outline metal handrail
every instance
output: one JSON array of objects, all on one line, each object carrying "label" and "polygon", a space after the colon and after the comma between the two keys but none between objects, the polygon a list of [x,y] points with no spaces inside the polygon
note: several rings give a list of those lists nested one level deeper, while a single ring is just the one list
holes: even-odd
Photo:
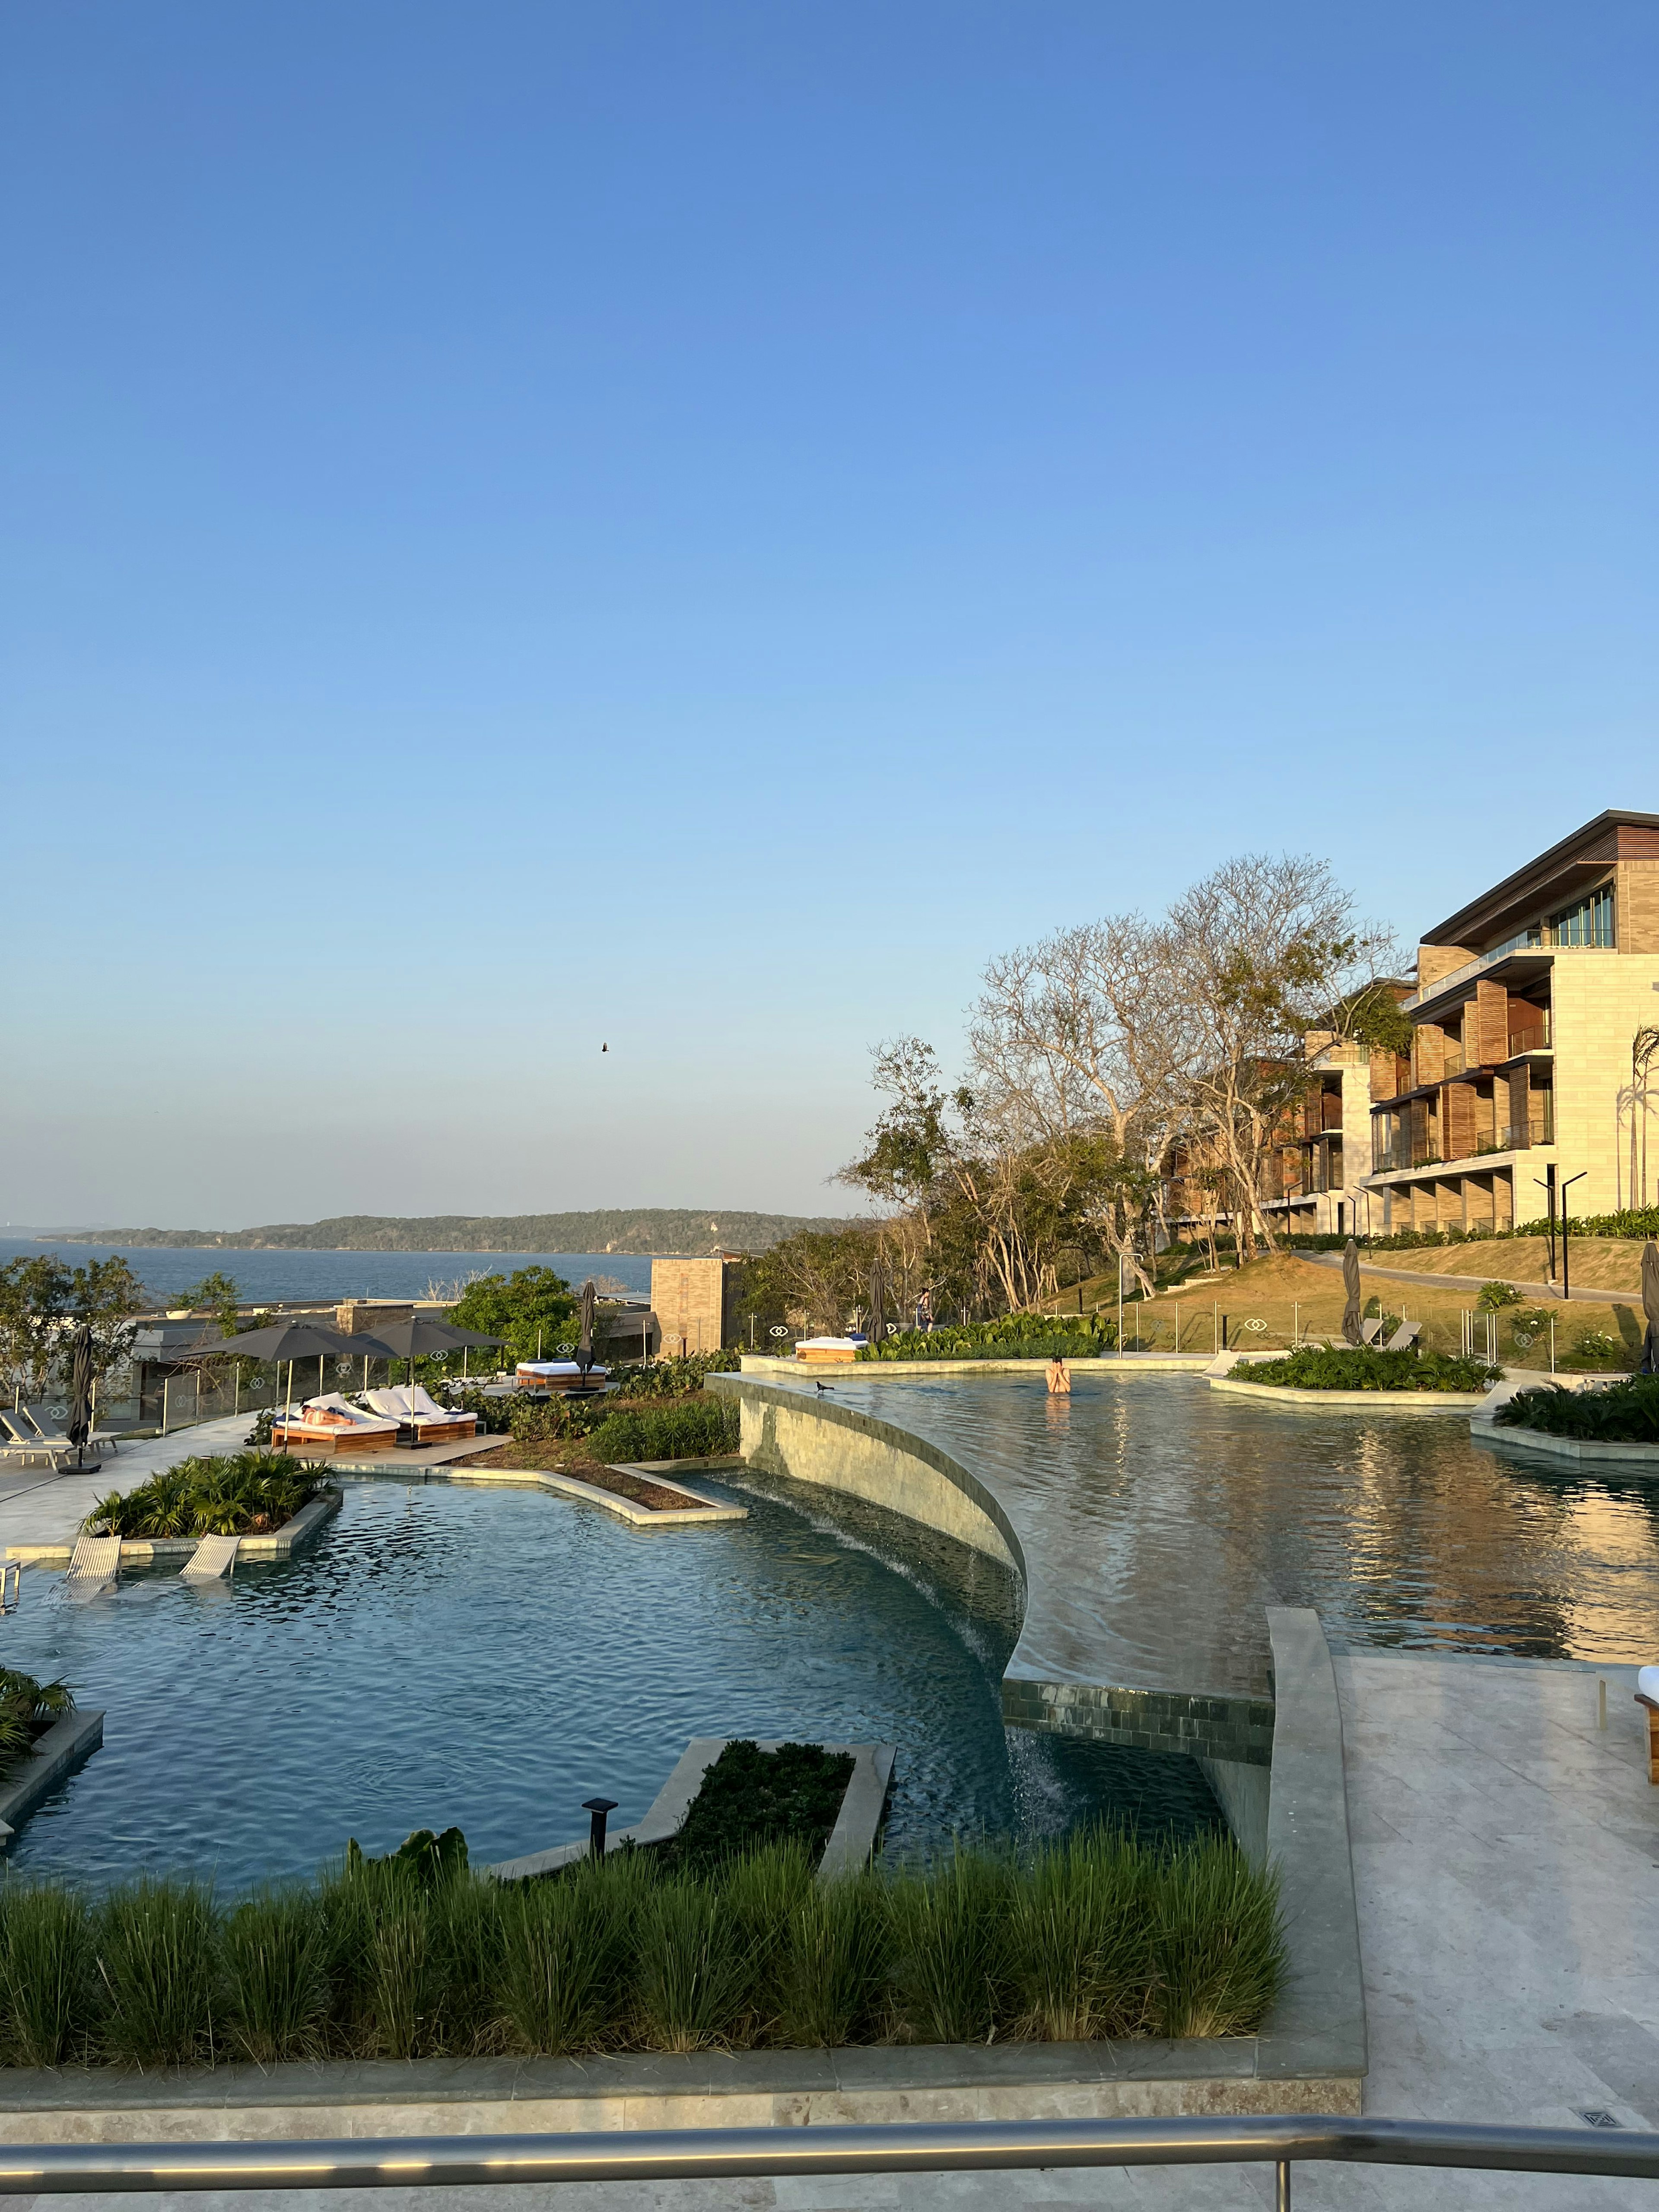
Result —
[{"label": "metal handrail", "polygon": [[1291,2166],[1304,2161],[1401,2165],[1659,2179],[1659,2134],[1614,2130],[1601,2132],[1317,2116],[762,2128],[367,2138],[341,2140],[0,2146],[0,2195],[202,2189],[462,2186],[492,2184],[1039,2169],[1063,2167],[1270,2163],[1276,2166],[1280,2212],[1289,2209]]}]

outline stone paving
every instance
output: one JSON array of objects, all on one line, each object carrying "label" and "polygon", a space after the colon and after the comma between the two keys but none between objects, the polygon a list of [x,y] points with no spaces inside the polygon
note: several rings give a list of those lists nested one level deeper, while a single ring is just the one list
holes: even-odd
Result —
[{"label": "stone paving", "polygon": [[253,1415],[246,1412],[155,1437],[124,1441],[115,1453],[106,1455],[96,1472],[77,1473],[71,1469],[55,1474],[47,1468],[11,1469],[0,1478],[0,1546],[70,1543],[94,1502],[112,1490],[129,1490],[156,1473],[196,1454],[240,1450],[250,1428]]}]

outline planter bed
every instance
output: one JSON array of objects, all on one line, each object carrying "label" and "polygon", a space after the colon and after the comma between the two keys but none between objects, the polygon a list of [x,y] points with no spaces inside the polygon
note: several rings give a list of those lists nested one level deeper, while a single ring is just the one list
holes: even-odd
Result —
[{"label": "planter bed", "polygon": [[[627,1467],[614,1470],[585,1467],[582,1475],[550,1470],[471,1462],[431,1470],[440,1479],[459,1482],[538,1487],[602,1508],[640,1528],[678,1527],[747,1519],[749,1509],[713,1499],[678,1484],[670,1490],[654,1479],[655,1471]],[[619,1489],[602,1486],[593,1478],[601,1474],[619,1474],[633,1487],[680,1499],[678,1505],[659,1507],[638,1501]]]},{"label": "planter bed", "polygon": [[[819,1861],[820,1879],[863,1865],[873,1851],[884,1812],[896,1753],[893,1745],[823,1745],[819,1749],[851,1755],[854,1763],[843,1795],[841,1811]],[[731,1739],[693,1739],[640,1822],[607,1835],[607,1850],[665,1844],[678,1833],[710,1769],[724,1753]],[[483,1869],[499,1881],[515,1881],[558,1871],[584,1857],[590,1847],[586,1838]],[[760,1743],[763,1752],[776,1749],[775,1742]]]},{"label": "planter bed", "polygon": [[1284,2113],[1358,2113],[1362,2075],[1342,2067],[1320,2067],[1319,2054],[1267,2033],[1255,2037],[1055,2044],[949,2045],[544,2058],[290,2063],[149,2073],[114,2069],[0,2069],[0,2141],[9,2144],[181,2142],[601,2130]]},{"label": "planter bed", "polygon": [[1634,1442],[1589,1440],[1568,1437],[1520,1425],[1499,1425],[1488,1418],[1470,1420],[1470,1434],[1474,1442],[1500,1450],[1512,1446],[1525,1450],[1534,1450],[1563,1461],[1588,1463],[1617,1462],[1626,1465],[1644,1465],[1659,1471],[1659,1444]]},{"label": "planter bed", "polygon": [[1322,1390],[1256,1384],[1235,1380],[1227,1375],[1210,1376],[1210,1388],[1236,1392],[1241,1395],[1320,1410],[1334,1407],[1405,1412],[1430,1411],[1450,1412],[1472,1410],[1484,1403],[1484,1393]]},{"label": "planter bed", "polygon": [[76,1769],[102,1745],[104,1711],[71,1710],[46,1729],[7,1778],[0,1778],[0,1831],[8,1838],[59,1783]]},{"label": "planter bed", "polygon": [[[283,1561],[315,1538],[327,1519],[339,1510],[343,1493],[330,1486],[277,1530],[240,1537],[238,1561]],[[193,1555],[200,1540],[198,1537],[123,1539],[120,1557],[121,1568],[185,1561]],[[40,1566],[68,1565],[72,1554],[73,1543],[33,1545],[21,1544],[8,1546],[5,1557],[21,1565]]]}]

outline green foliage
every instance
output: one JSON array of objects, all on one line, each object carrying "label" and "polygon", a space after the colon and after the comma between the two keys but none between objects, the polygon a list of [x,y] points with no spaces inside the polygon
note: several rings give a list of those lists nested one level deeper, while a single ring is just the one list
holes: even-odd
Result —
[{"label": "green foliage", "polygon": [[691,1396],[701,1391],[708,1373],[739,1371],[742,1354],[735,1348],[713,1352],[665,1357],[651,1362],[613,1365],[609,1371],[614,1395],[628,1399]]},{"label": "green foliage", "polygon": [[100,1379],[128,1358],[134,1335],[133,1316],[149,1304],[149,1296],[125,1259],[112,1257],[72,1269],[52,1255],[18,1258],[0,1268],[0,1369],[15,1377],[28,1397],[46,1390],[54,1372],[63,1369],[73,1327],[83,1322],[91,1327],[94,1373]]},{"label": "green foliage", "polygon": [[0,1667],[0,1772],[28,1752],[38,1737],[58,1718],[76,1708],[73,1694],[60,1680],[44,1684],[25,1673]]},{"label": "green foliage", "polygon": [[520,1402],[516,1398],[489,1395],[480,1389],[470,1389],[458,1394],[452,1392],[448,1401],[455,1405],[459,1410],[476,1416],[484,1434],[506,1434],[512,1430],[514,1407]]},{"label": "green foliage", "polygon": [[234,1279],[222,1271],[212,1271],[198,1283],[174,1294],[173,1306],[194,1311],[206,1310],[219,1322],[222,1339],[237,1334],[241,1326],[239,1316],[240,1290]]},{"label": "green foliage", "polygon": [[1571,1391],[1551,1382],[1520,1392],[1495,1411],[1494,1420],[1498,1426],[1537,1431],[1589,1442],[1659,1443],[1659,1376],[1637,1375],[1595,1391]]},{"label": "green foliage", "polygon": [[1276,1359],[1234,1366],[1230,1380],[1273,1387],[1332,1391],[1428,1391],[1481,1393],[1502,1377],[1502,1370],[1480,1361],[1408,1349],[1393,1352],[1370,1347],[1336,1349],[1303,1347]]},{"label": "green foliage", "polygon": [[143,1877],[106,1896],[96,1919],[96,1972],[102,1988],[100,2039],[105,2056],[116,2063],[186,2064],[211,2048],[218,1933],[210,1892],[199,1883]]},{"label": "green foliage", "polygon": [[545,1266],[533,1265],[507,1274],[490,1274],[472,1283],[446,1318],[456,1327],[501,1337],[506,1341],[499,1356],[508,1367],[519,1361],[554,1357],[556,1342],[575,1337],[580,1300],[572,1295],[569,1284]]},{"label": "green foliage", "polygon": [[787,1742],[765,1753],[751,1739],[731,1741],[706,1774],[680,1828],[662,1853],[665,1859],[699,1866],[713,1864],[774,1843],[787,1841],[800,1844],[816,1860],[834,1827],[854,1763],[851,1754],[828,1752],[819,1746]]},{"label": "green foliage", "polygon": [[52,1885],[16,1881],[7,1884],[0,1912],[0,2053],[7,2064],[55,2068],[86,2056],[94,2009],[94,1952],[92,1911],[79,1894]]},{"label": "green foliage", "polygon": [[1476,1300],[1477,1309],[1483,1311],[1494,1311],[1523,1304],[1522,1294],[1506,1281],[1494,1279],[1483,1283]]},{"label": "green foliage", "polygon": [[1592,1330],[1580,1334],[1566,1356],[1572,1364],[1595,1370],[1604,1370],[1615,1364],[1624,1364],[1624,1348],[1620,1340],[1604,1331]]},{"label": "green foliage", "polygon": [[930,1331],[904,1330],[860,1351],[860,1360],[884,1360],[1049,1358],[1059,1353],[1066,1358],[1096,1358],[1116,1348],[1116,1320],[1102,1316],[1071,1316],[1017,1313],[996,1320],[957,1327],[943,1326]]},{"label": "green foliage", "polygon": [[84,1525],[89,1529],[128,1539],[200,1537],[204,1535],[266,1533],[282,1527],[319,1494],[323,1484],[292,1457],[267,1451],[247,1450],[232,1456],[203,1455],[183,1460],[128,1493],[112,1492],[95,1504]]},{"label": "green foliage", "polygon": [[549,1878],[511,1887],[477,1878],[430,1832],[379,1860],[356,1853],[313,1886],[258,1893],[222,1908],[202,1884],[146,1877],[91,1907],[71,1889],[18,1882],[0,1892],[0,2063],[54,2066],[100,2059],[148,2067],[230,2058],[270,2064],[293,2059],[729,2046],[1251,2033],[1267,2013],[1285,1971],[1275,1882],[1219,1836],[1171,1854],[1103,1830],[1018,1859],[1005,1852],[960,1850],[939,1867],[890,1876],[872,1870],[815,1884],[809,1848],[794,1838],[696,1866],[625,1848]]},{"label": "green foliage", "polygon": [[595,1457],[606,1463],[617,1464],[647,1461],[726,1456],[738,1451],[741,1411],[733,1401],[706,1395],[661,1404],[613,1407],[591,1431],[590,1444]]}]

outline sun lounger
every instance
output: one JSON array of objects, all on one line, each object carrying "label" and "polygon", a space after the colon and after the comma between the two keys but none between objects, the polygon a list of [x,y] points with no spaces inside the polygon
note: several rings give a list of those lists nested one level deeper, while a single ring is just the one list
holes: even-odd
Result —
[{"label": "sun lounger", "polygon": [[66,1588],[75,1595],[91,1595],[114,1584],[119,1568],[121,1541],[119,1535],[96,1536],[84,1530],[77,1536],[66,1576]]},{"label": "sun lounger", "polygon": [[586,1382],[578,1362],[556,1359],[553,1361],[522,1361],[517,1364],[515,1380],[520,1389],[545,1389],[557,1392],[602,1387],[608,1378],[608,1369],[597,1365],[590,1369]]},{"label": "sun lounger", "polygon": [[375,1413],[396,1419],[402,1426],[411,1430],[416,1446],[471,1439],[477,1433],[477,1417],[439,1406],[421,1385],[412,1387],[394,1387],[362,1393],[365,1402]]},{"label": "sun lounger", "polygon": [[1384,1318],[1379,1316],[1365,1320],[1362,1325],[1362,1344],[1368,1346],[1373,1345],[1384,1327]]},{"label": "sun lounger", "polygon": [[195,1582],[226,1580],[233,1574],[240,1539],[233,1535],[210,1534],[203,1538],[181,1572],[181,1579]]},{"label": "sun lounger", "polygon": [[45,1462],[54,1469],[70,1463],[75,1455],[75,1448],[64,1438],[43,1438],[14,1413],[0,1413],[0,1457],[27,1464]]},{"label": "sun lounger", "polygon": [[[55,1447],[69,1443],[69,1440],[57,1424],[43,1425],[38,1411],[26,1405],[19,1405],[13,1418],[14,1422],[21,1421],[33,1436]],[[102,1451],[115,1454],[118,1441],[112,1432],[90,1430],[87,1438],[87,1449],[96,1446]]]},{"label": "sun lounger", "polygon": [[1383,1348],[1390,1352],[1407,1349],[1416,1341],[1420,1331],[1420,1322],[1405,1322],[1396,1329]]},{"label": "sun lounger", "polygon": [[273,1421],[271,1442],[273,1450],[295,1452],[304,1456],[320,1457],[392,1449],[397,1443],[398,1422],[364,1412],[337,1393],[307,1401],[295,1413]]}]

